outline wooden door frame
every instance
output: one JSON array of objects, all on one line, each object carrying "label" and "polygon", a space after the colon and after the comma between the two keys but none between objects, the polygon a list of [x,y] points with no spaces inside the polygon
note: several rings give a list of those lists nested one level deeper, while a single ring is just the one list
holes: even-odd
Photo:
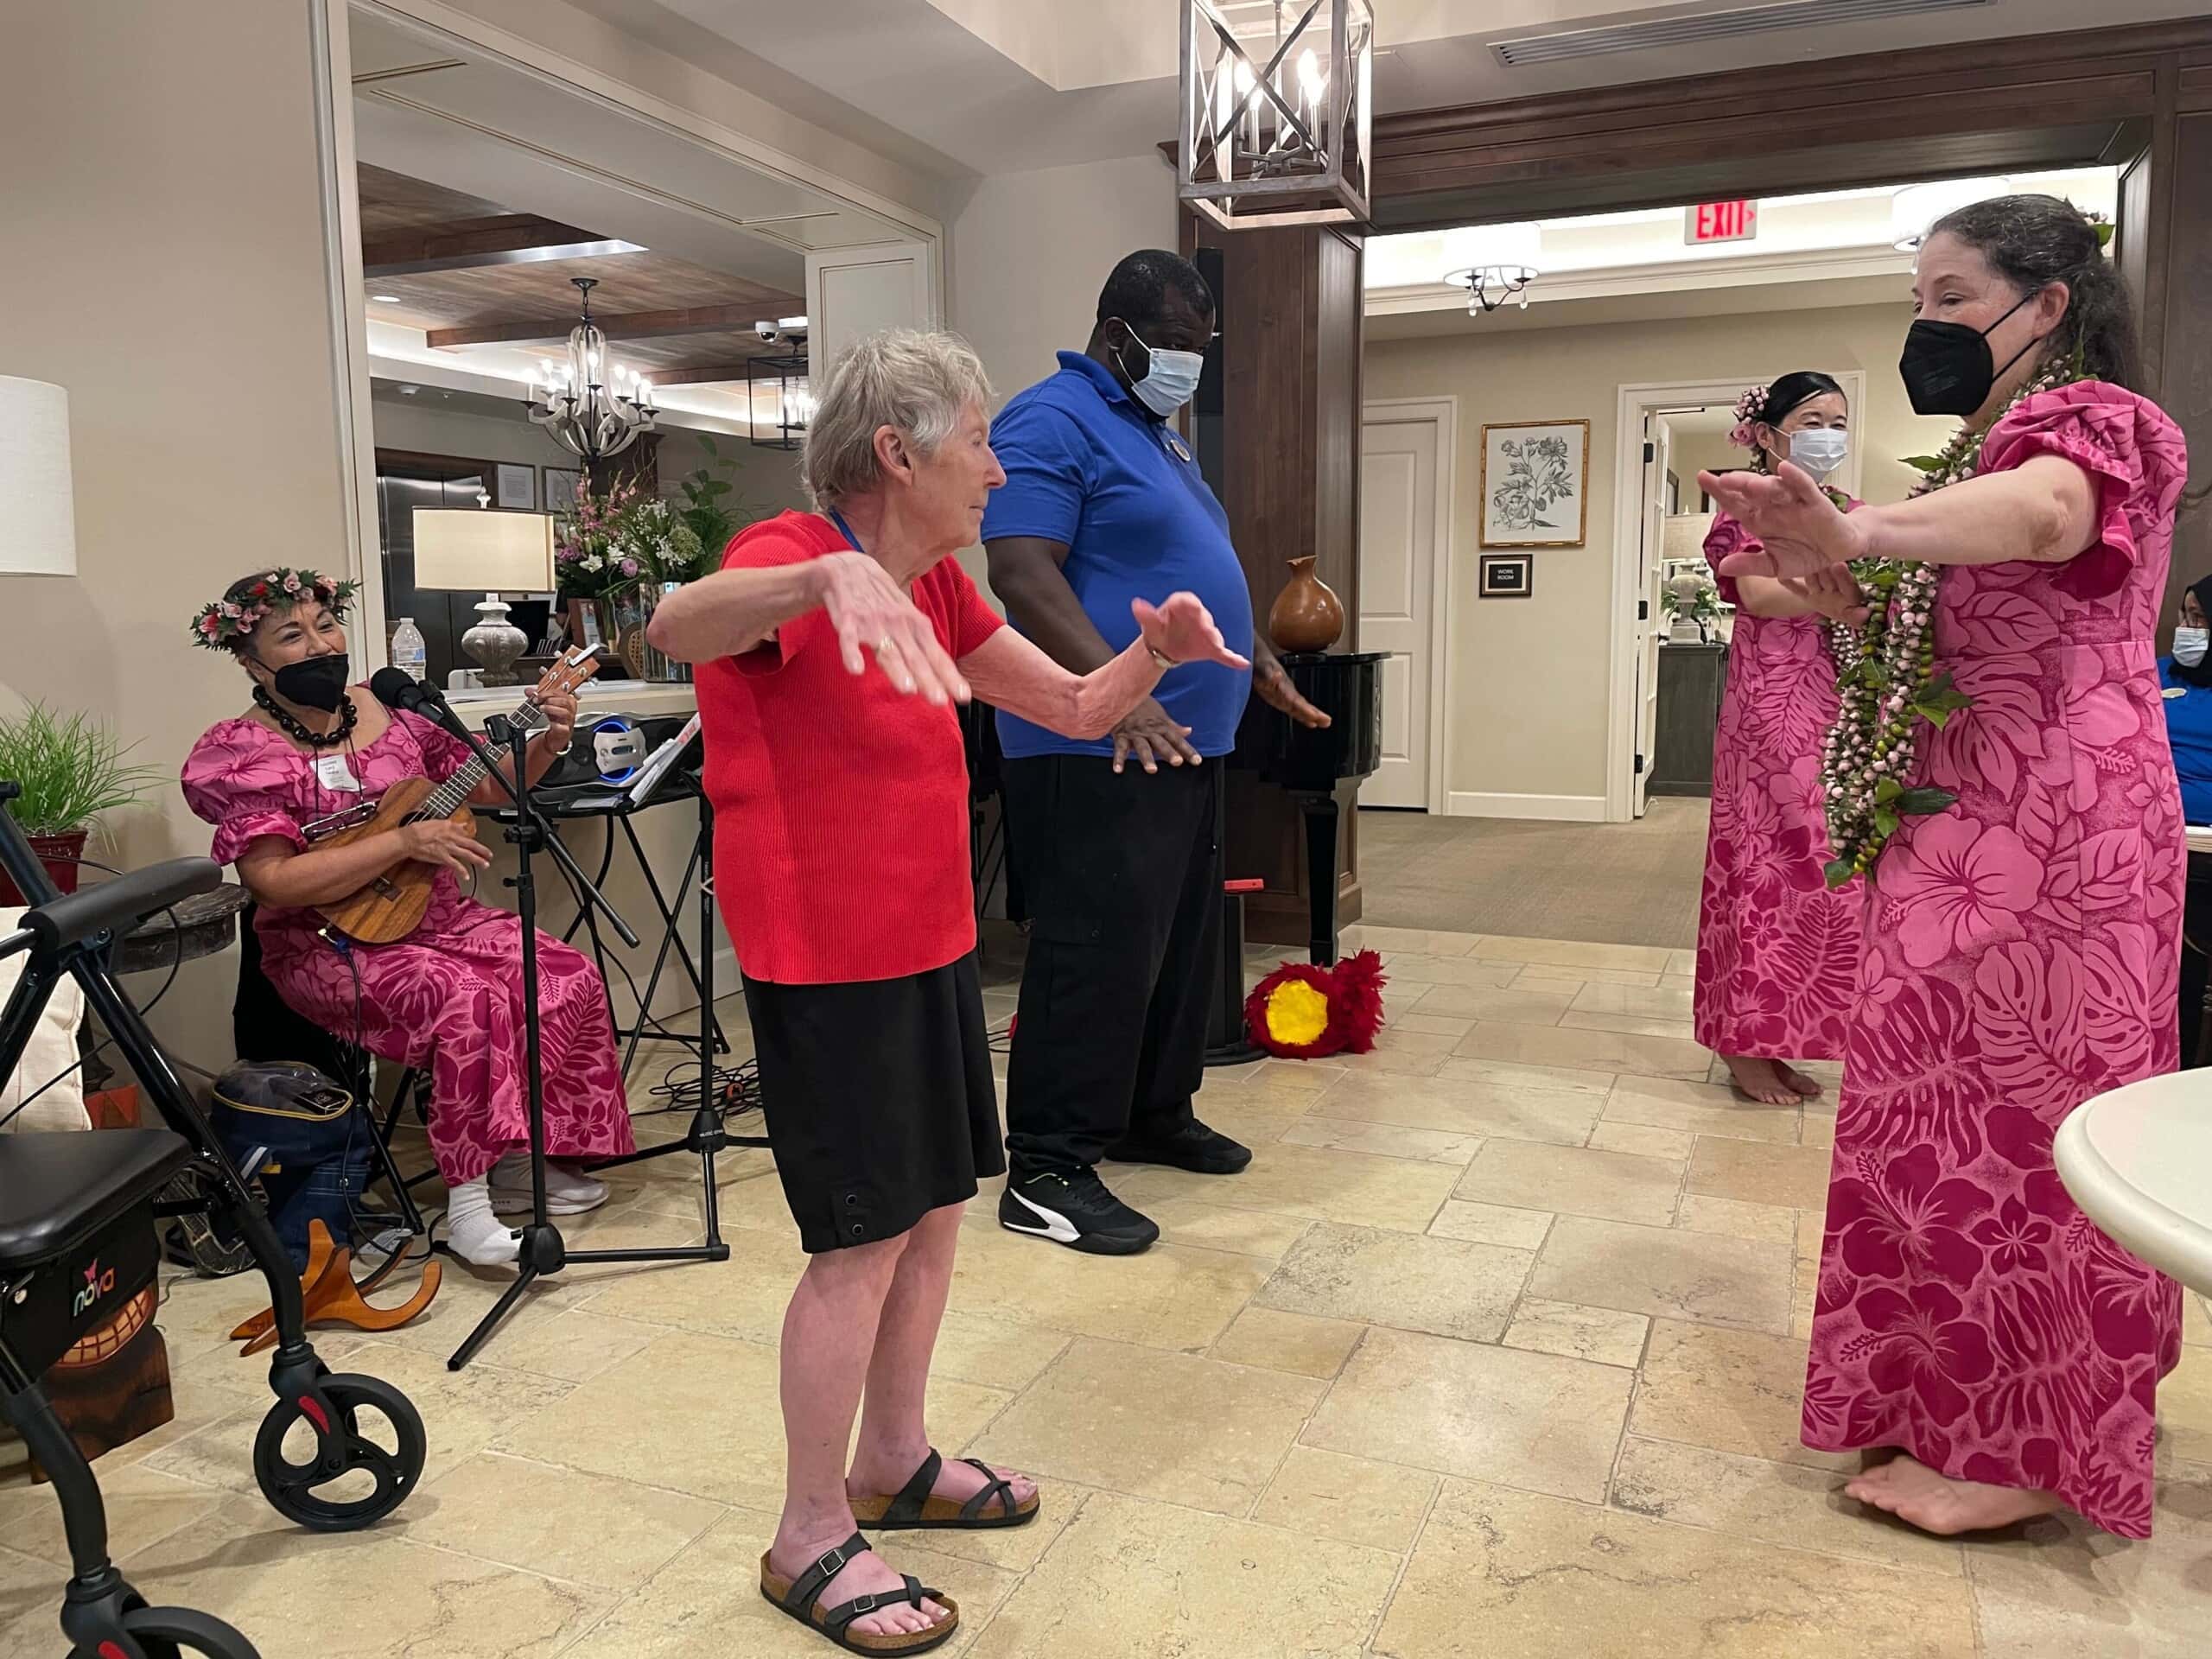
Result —
[{"label": "wooden door frame", "polygon": [[[1368,399],[1362,406],[1362,433],[1370,423],[1429,424],[1435,452],[1427,682],[1429,698],[1425,809],[1434,817],[1451,811],[1447,777],[1451,716],[1449,658],[1457,441],[1458,396],[1451,394],[1438,397]],[[1363,557],[1363,543],[1356,558]]]},{"label": "wooden door frame", "polygon": [[[1747,375],[1694,381],[1623,383],[1618,388],[1607,725],[1605,822],[1631,822],[1637,717],[1636,687],[1637,658],[1643,642],[1636,607],[1643,592],[1638,581],[1643,510],[1642,423],[1645,415],[1668,407],[1732,405],[1755,376]],[[1835,372],[1852,410],[1864,408],[1866,370],[1853,369]],[[1849,461],[1850,478],[1842,487],[1856,493],[1861,457],[1855,444]]]}]

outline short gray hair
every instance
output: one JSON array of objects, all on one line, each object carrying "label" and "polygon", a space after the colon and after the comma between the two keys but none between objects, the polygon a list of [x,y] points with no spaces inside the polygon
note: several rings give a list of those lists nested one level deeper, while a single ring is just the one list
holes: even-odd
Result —
[{"label": "short gray hair", "polygon": [[809,426],[801,462],[802,480],[817,507],[826,510],[875,487],[880,473],[873,442],[877,430],[888,424],[904,435],[923,454],[931,454],[954,431],[970,406],[988,410],[992,388],[980,359],[965,340],[950,333],[892,329],[869,334],[841,351],[821,390]]}]

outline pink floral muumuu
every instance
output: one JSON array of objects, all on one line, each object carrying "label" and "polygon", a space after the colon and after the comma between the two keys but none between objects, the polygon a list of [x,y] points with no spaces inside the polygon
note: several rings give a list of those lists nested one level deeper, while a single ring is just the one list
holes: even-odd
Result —
[{"label": "pink floral muumuu", "polygon": [[1851,1013],[1802,1427],[1806,1444],[1828,1452],[1894,1446],[1952,1478],[2050,1491],[2100,1527],[2130,1538],[2150,1533],[2155,1387],[2179,1357],[2179,1288],[2110,1243],[2074,1206],[2052,1168],[2056,1127],[2090,1095],[2174,1068],[2184,838],[2152,647],[2187,458],[2181,434],[2155,406],[2113,385],[2084,381],[2029,397],[1997,423],[1977,470],[1993,474],[2048,454],[2077,463],[2098,491],[2100,541],[2065,565],[2014,563],[1944,570],[1935,620],[1937,660],[1974,705],[1929,739],[1916,779],[1960,797],[1940,815],[1904,820],[1867,893],[1862,955]]}]

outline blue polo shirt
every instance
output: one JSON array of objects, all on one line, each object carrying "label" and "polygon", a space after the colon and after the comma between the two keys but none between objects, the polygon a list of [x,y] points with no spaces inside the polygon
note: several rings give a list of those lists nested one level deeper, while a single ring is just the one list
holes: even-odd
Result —
[{"label": "blue polo shirt", "polygon": [[[1231,652],[1250,656],[1253,620],[1247,580],[1231,543],[1227,517],[1178,433],[1135,403],[1105,367],[1081,353],[1060,352],[1059,372],[1014,397],[994,422],[990,441],[1007,481],[988,499],[982,534],[984,541],[1032,536],[1068,546],[1064,575],[1107,645],[1121,652],[1139,636],[1129,603],[1138,596],[1157,605],[1175,591],[1192,591],[1208,607]],[[1229,753],[1249,696],[1249,672],[1196,663],[1168,671],[1154,694],[1172,718],[1191,729],[1191,743],[1207,759]],[[1111,739],[1085,741],[1063,736],[1001,711],[997,716],[1001,747],[1010,759],[1054,754],[1112,754]]]},{"label": "blue polo shirt", "polygon": [[2192,825],[2212,824],[2212,687],[2191,686],[2176,677],[2171,657],[2158,658],[2161,683],[2165,693],[2164,707],[2175,767],[2179,781],[2185,822]]}]

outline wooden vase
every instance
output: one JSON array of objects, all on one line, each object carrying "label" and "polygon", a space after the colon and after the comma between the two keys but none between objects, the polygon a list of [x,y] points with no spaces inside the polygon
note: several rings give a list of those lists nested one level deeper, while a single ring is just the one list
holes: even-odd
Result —
[{"label": "wooden vase", "polygon": [[1276,597],[1268,613],[1268,632],[1277,650],[1287,652],[1316,652],[1325,651],[1342,636],[1345,620],[1342,601],[1315,573],[1316,556],[1307,555],[1288,560],[1293,575]]}]

